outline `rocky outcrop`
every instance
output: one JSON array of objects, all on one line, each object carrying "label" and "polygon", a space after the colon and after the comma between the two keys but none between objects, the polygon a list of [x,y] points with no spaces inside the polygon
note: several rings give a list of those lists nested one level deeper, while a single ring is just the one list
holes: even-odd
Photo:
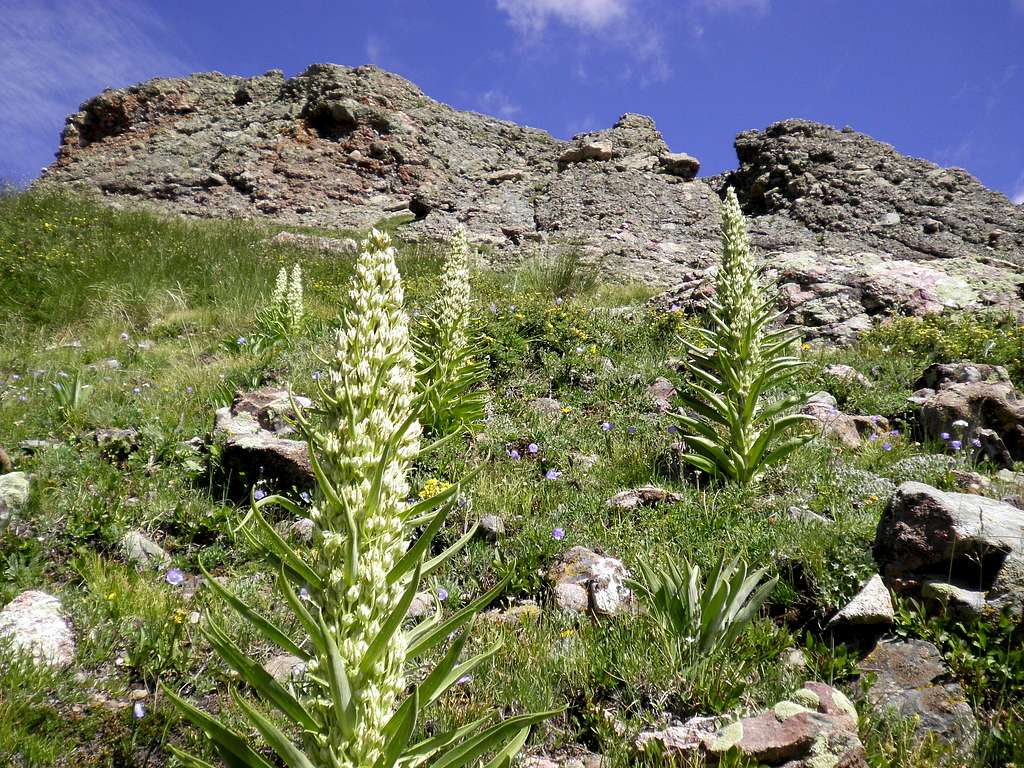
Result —
[{"label": "rocky outcrop", "polygon": [[4,531],[14,517],[20,513],[29,500],[31,482],[28,474],[19,471],[0,474],[0,534]]},{"label": "rocky outcrop", "polygon": [[1024,610],[1024,510],[999,501],[972,494],[944,492],[919,482],[906,482],[899,486],[887,505],[876,530],[873,552],[881,574],[890,586],[901,592],[923,590],[927,596],[950,591],[936,585],[949,584],[964,591],[984,594],[985,604],[994,608],[1007,607],[1019,613]]},{"label": "rocky outcrop", "polygon": [[[650,117],[626,113],[611,128],[560,141],[542,131],[436,103],[405,79],[372,66],[353,68],[318,63],[290,80],[277,70],[250,79],[207,73],[181,79],[158,79],[96,96],[68,118],[57,160],[46,172],[47,181],[80,184],[106,195],[194,216],[251,217],[324,228],[359,228],[398,216],[414,220],[397,230],[405,240],[446,236],[459,224],[500,263],[532,253],[572,250],[615,275],[661,286],[680,286],[671,296],[685,308],[707,296],[718,249],[719,198],[726,183],[736,185],[749,216],[753,245],[782,288],[787,320],[808,327],[813,335],[848,339],[880,315],[996,305],[1014,306],[1020,297],[1024,212],[962,171],[907,157],[865,135],[797,119],[737,137],[738,170],[718,178],[694,179],[700,162],[684,153],[670,151]],[[287,237],[293,245],[323,245]]]}]

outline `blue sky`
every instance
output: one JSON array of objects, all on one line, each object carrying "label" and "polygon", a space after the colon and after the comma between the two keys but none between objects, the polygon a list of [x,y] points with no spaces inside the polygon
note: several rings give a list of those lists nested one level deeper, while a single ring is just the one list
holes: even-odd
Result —
[{"label": "blue sky", "polygon": [[151,77],[212,70],[250,76],[276,67],[293,76],[312,62],[374,63],[408,77],[435,99],[543,128],[560,137],[609,125],[624,111],[652,114],[671,148],[698,156],[707,174],[736,166],[732,136],[791,116],[850,126],[890,143],[902,152],[970,170],[987,185],[1024,202],[1024,0],[441,0],[292,0],[0,0],[0,178],[27,181],[51,160],[65,115],[106,86],[119,87]]}]

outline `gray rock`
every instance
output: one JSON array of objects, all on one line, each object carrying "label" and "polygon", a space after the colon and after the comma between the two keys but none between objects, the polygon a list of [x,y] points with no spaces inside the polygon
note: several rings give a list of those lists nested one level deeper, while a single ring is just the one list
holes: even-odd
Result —
[{"label": "gray rock", "polygon": [[973,617],[983,614],[987,606],[986,594],[982,591],[973,591],[947,583],[939,581],[924,581],[921,586],[921,597],[938,603],[947,611]]},{"label": "gray rock", "polygon": [[435,614],[436,602],[434,596],[426,592],[419,592],[415,594],[407,612],[406,617],[412,619],[419,619]]},{"label": "gray rock", "polygon": [[[245,495],[256,481],[262,481],[270,487],[279,490],[310,490],[315,485],[306,442],[285,437],[295,431],[289,424],[290,402],[286,392],[280,390],[264,389],[255,392],[239,394],[230,406],[218,409],[215,419],[214,441],[221,446],[221,466],[228,479],[228,486],[236,495]],[[311,402],[304,398],[295,398],[301,407],[308,407]]]},{"label": "gray rock", "polygon": [[825,367],[822,372],[823,376],[845,384],[856,384],[866,389],[872,388],[873,384],[867,377],[851,366],[840,364],[832,364]]},{"label": "gray rock", "polygon": [[790,506],[787,511],[789,518],[798,522],[825,525],[831,525],[834,521],[819,514],[814,512],[806,507]]},{"label": "gray rock", "polygon": [[120,544],[122,552],[127,561],[140,571],[147,570],[159,570],[168,567],[171,561],[169,554],[161,547],[140,531],[129,531],[122,538]]},{"label": "gray rock", "polygon": [[988,604],[994,607],[1006,606],[1017,612],[1024,611],[1024,511],[1006,503],[972,494],[944,492],[919,482],[906,482],[900,486],[890,500],[877,527],[873,548],[874,557],[885,580],[899,591],[918,590],[923,582],[932,581],[948,582],[967,590],[985,592]]},{"label": "gray rock", "polygon": [[890,625],[894,622],[895,616],[891,596],[880,575],[875,574],[868,580],[855,597],[829,620],[829,625]]},{"label": "gray rock", "polygon": [[556,603],[561,609],[579,613],[589,611],[598,615],[614,615],[627,611],[631,606],[634,597],[624,581],[631,575],[619,559],[602,555],[580,546],[575,546],[565,553],[549,571],[547,576],[552,585]]},{"label": "gray rock", "polygon": [[73,634],[64,617],[61,603],[56,597],[41,591],[30,590],[21,593],[0,611],[0,637],[6,637],[14,651],[29,654],[37,664],[42,664],[58,668],[64,668],[70,665],[74,659],[75,645]]},{"label": "gray rock", "polygon": [[647,485],[633,489],[622,490],[606,500],[606,505],[610,508],[629,511],[641,507],[649,507],[661,504],[670,504],[677,503],[682,500],[682,495],[654,486]]},{"label": "gray rock", "polygon": [[930,643],[919,640],[903,641],[882,641],[859,665],[860,670],[873,676],[874,682],[867,694],[867,700],[879,711],[893,710],[904,718],[918,718],[916,728],[920,736],[931,734],[955,745],[965,753],[969,752],[977,737],[977,723],[959,683],[942,683],[948,672],[937,648]]},{"label": "gray rock", "polygon": [[28,502],[30,494],[31,484],[29,474],[18,471],[0,475],[0,534],[6,529],[12,519],[19,514]]},{"label": "gray rock", "polygon": [[500,517],[493,515],[487,515],[480,518],[479,522],[478,533],[481,537],[489,541],[496,541],[505,534],[505,526],[504,521]]},{"label": "gray rock", "polygon": [[672,382],[663,377],[657,377],[647,390],[649,396],[657,408],[661,411],[667,411],[671,409],[672,405],[672,399],[676,397],[677,392]]},{"label": "gray rock", "polygon": [[548,397],[540,397],[529,402],[528,407],[534,412],[542,416],[549,418],[554,418],[562,416],[562,405],[558,400]]},{"label": "gray rock", "polygon": [[290,654],[280,654],[269,659],[264,665],[264,670],[280,683],[297,682],[304,677],[306,670],[306,663],[298,657]]},{"label": "gray rock", "polygon": [[659,158],[659,163],[666,172],[684,179],[689,180],[695,178],[700,168],[700,162],[695,158],[685,153],[673,153],[669,152],[661,155]]}]

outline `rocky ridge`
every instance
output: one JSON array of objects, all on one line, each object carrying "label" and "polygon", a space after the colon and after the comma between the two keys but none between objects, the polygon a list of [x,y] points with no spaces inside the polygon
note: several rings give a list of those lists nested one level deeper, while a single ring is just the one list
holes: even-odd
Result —
[{"label": "rocky ridge", "polygon": [[876,316],[992,306],[1012,309],[1020,306],[1024,253],[1024,211],[963,172],[907,157],[866,135],[802,120],[788,120],[737,136],[738,169],[714,178],[695,178],[700,162],[684,153],[671,151],[650,117],[626,113],[610,128],[561,141],[542,131],[437,103],[404,78],[377,68],[316,64],[290,80],[277,70],[250,79],[211,73],[180,79],[159,79],[98,95],[68,118],[57,159],[44,176],[47,181],[80,184],[116,199],[144,202],[163,210],[197,216],[262,218],[284,224],[358,229],[399,215],[411,220],[400,229],[406,239],[444,237],[461,224],[497,263],[522,258],[524,254],[574,249],[615,275],[675,289],[665,303],[699,303],[707,298],[718,246],[719,197],[727,183],[735,186],[749,216],[752,242],[781,289],[787,318],[821,337],[846,338],[869,326]]}]

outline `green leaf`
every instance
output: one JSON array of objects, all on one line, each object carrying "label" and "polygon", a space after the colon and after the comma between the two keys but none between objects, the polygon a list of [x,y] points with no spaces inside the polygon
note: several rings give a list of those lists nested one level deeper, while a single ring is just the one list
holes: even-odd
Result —
[{"label": "green leaf", "polygon": [[316,768],[306,755],[293,744],[279,729],[239,695],[236,691],[232,690],[232,694],[235,701],[278,756],[291,768]]},{"label": "green leaf", "polygon": [[449,619],[424,631],[421,631],[422,624],[416,627],[406,635],[409,642],[407,653],[407,659],[415,659],[436,645],[453,632],[465,624],[478,612],[503,593],[511,577],[510,575],[500,580],[493,588],[457,612]]},{"label": "green leaf", "polygon": [[375,768],[393,768],[399,761],[407,747],[415,728],[418,714],[421,708],[419,688],[414,688],[412,694],[407,698],[390,719],[384,729],[386,739],[381,757],[375,764]]},{"label": "green leaf", "polygon": [[250,607],[227,588],[222,585],[208,572],[200,561],[199,566],[208,586],[266,638],[284,651],[298,657],[304,661],[308,661],[311,656],[297,644],[281,629],[272,622]]},{"label": "green leaf", "polygon": [[518,738],[522,729],[529,729],[534,725],[563,712],[565,708],[514,717],[501,722],[450,750],[438,760],[432,764],[431,768],[461,768],[471,763],[493,749],[504,749]]}]

